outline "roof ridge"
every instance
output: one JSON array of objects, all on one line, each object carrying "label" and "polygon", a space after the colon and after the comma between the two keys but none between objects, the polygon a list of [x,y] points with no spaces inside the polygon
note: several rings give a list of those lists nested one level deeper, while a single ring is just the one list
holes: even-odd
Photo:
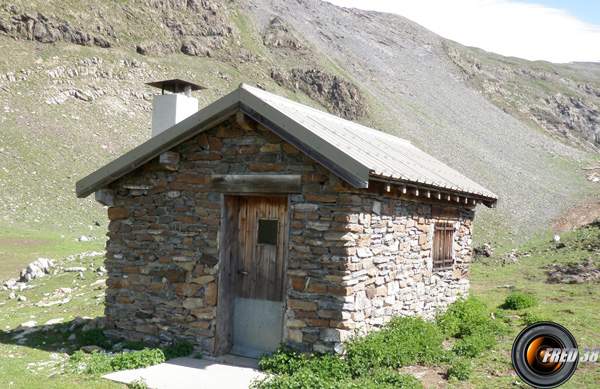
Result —
[{"label": "roof ridge", "polygon": [[224,118],[241,111],[259,122],[341,178],[357,188],[366,188],[371,176],[429,186],[445,190],[483,198],[485,205],[492,206],[498,201],[496,195],[452,168],[416,147],[408,140],[371,128],[243,83],[238,88],[203,108],[193,115],[140,145],[77,182],[76,189],[78,197],[84,197],[107,185],[159,155],[186,140],[210,128]]}]

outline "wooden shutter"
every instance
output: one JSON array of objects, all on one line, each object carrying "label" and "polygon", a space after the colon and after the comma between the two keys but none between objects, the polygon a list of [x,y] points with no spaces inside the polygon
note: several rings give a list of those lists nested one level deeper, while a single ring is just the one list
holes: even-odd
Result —
[{"label": "wooden shutter", "polygon": [[453,266],[454,258],[453,252],[454,234],[454,223],[450,222],[439,222],[435,224],[433,248],[433,268],[436,269],[449,268]]}]

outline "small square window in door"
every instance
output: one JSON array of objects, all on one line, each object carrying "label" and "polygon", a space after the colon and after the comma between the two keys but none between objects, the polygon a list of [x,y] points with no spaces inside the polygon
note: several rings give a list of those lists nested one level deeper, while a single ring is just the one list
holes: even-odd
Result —
[{"label": "small square window in door", "polygon": [[278,219],[258,219],[258,226],[257,243],[260,244],[277,245],[278,237]]}]

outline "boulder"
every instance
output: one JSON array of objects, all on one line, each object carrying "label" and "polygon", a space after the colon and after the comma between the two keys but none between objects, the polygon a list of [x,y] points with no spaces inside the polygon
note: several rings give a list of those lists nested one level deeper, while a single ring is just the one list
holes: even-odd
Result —
[{"label": "boulder", "polygon": [[63,270],[66,272],[83,272],[87,270],[85,267],[68,267]]},{"label": "boulder", "polygon": [[45,274],[49,274],[54,266],[54,262],[52,260],[44,258],[38,258],[37,260],[29,264],[26,269],[21,272],[20,278],[20,282],[29,282],[34,279],[40,277],[44,276]]},{"label": "boulder", "polygon": [[15,331],[23,331],[31,328],[34,327],[37,323],[38,322],[32,320],[27,322],[26,322],[19,325],[13,330]]},{"label": "boulder", "polygon": [[104,349],[98,346],[94,345],[90,345],[88,346],[84,346],[79,349],[83,351],[86,353],[91,353],[94,351],[104,351]]}]

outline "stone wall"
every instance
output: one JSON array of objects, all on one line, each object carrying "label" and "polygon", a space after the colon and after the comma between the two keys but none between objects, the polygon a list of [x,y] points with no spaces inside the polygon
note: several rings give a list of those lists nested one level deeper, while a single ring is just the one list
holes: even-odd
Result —
[{"label": "stone wall", "polygon": [[308,253],[297,262],[290,262],[289,274],[291,281],[286,323],[288,344],[298,349],[310,351],[342,350],[342,343],[358,329],[370,330],[381,326],[395,316],[419,316],[429,319],[440,309],[455,301],[459,294],[464,296],[468,294],[469,283],[466,277],[470,266],[473,211],[468,209],[457,209],[453,218],[456,229],[454,236],[455,267],[445,270],[433,270],[431,250],[435,222],[439,218],[432,215],[432,205],[390,198],[360,190],[353,193],[340,193],[335,200],[318,206],[332,212],[334,217],[324,218],[322,212],[319,221],[310,221],[317,213],[316,204],[297,204],[292,215],[296,225],[291,238],[294,243],[290,258],[299,258],[299,252]]},{"label": "stone wall", "polygon": [[213,351],[217,325],[220,245],[223,194],[211,192],[211,174],[302,174],[301,194],[290,194],[290,227],[287,278],[287,309],[284,324],[285,342],[303,351],[341,350],[341,343],[357,328],[371,329],[388,321],[395,315],[420,315],[431,318],[436,309],[456,300],[457,294],[467,294],[468,282],[463,276],[468,272],[473,211],[466,209],[457,210],[455,242],[456,268],[443,271],[432,271],[431,252],[434,219],[432,206],[368,190],[353,189],[323,167],[263,127],[249,120],[240,125],[233,118],[171,149],[181,156],[175,164],[164,166],[156,158],[110,185],[115,192],[115,206],[108,208],[109,226],[106,265],[108,272],[106,303],[107,327],[111,333],[128,339],[163,343],[187,339],[209,353]]}]

